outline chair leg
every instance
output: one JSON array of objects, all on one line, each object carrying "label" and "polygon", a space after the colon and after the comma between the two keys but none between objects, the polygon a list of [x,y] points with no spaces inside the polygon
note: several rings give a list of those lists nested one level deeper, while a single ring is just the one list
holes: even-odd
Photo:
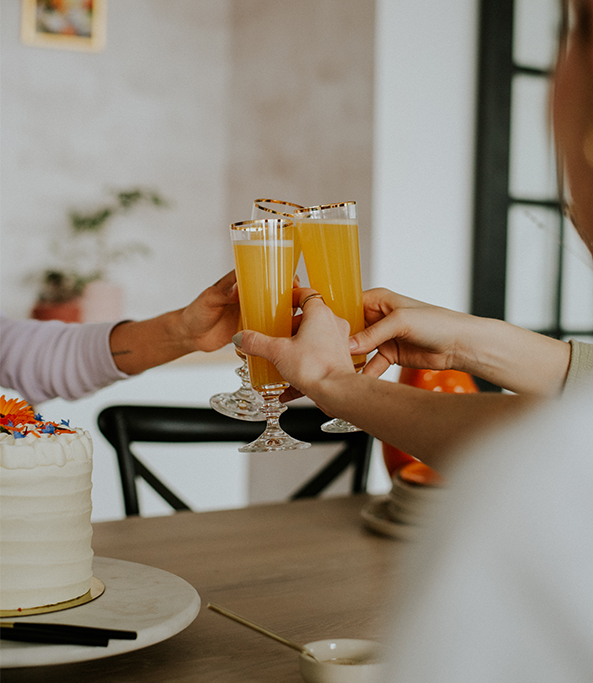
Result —
[{"label": "chair leg", "polygon": [[132,455],[136,474],[144,479],[170,506],[177,511],[186,510],[188,511],[192,509],[183,501],[160,480],[140,461],[136,457]]},{"label": "chair leg", "polygon": [[135,480],[135,469],[133,460],[133,456],[129,448],[125,424],[124,420],[120,414],[116,413],[114,417],[115,429],[115,441],[114,446],[116,451],[122,484],[122,491],[126,516],[130,516],[139,515],[139,507],[138,498]]},{"label": "chair leg", "polygon": [[362,493],[367,491],[368,481],[368,476],[372,452],[373,440],[372,436],[365,434],[366,442],[364,449],[357,448],[357,452],[354,458],[354,469],[352,483],[352,493]]},{"label": "chair leg", "polygon": [[345,448],[302,486],[290,496],[290,500],[317,496],[326,488],[343,472],[352,464],[354,468],[351,489],[352,493],[361,493],[367,491],[368,474],[372,450],[373,437],[365,433],[352,434]]},{"label": "chair leg", "polygon": [[352,454],[349,448],[345,448],[316,474],[295,492],[290,496],[290,500],[313,497],[317,496],[345,470],[352,463]]}]

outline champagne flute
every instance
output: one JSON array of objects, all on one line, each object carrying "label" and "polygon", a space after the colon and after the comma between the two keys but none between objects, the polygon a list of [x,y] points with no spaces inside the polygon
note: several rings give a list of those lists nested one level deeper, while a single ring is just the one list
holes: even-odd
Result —
[{"label": "champagne flute", "polygon": [[[266,417],[260,409],[261,399],[251,386],[246,355],[238,349],[234,349],[243,363],[235,371],[241,382],[240,388],[234,392],[225,392],[216,394],[210,398],[210,406],[218,412],[233,418],[248,421],[265,421]],[[272,218],[280,216],[292,218],[292,214],[295,210],[305,208],[298,204],[281,200],[260,198],[253,201],[251,219],[264,218]],[[295,248],[295,273],[300,255],[300,247],[296,241]]]},{"label": "champagne flute", "polygon": [[[350,325],[350,335],[355,334],[365,329],[358,235],[358,221],[355,201],[343,203],[323,205],[295,211],[294,218],[299,234],[310,286],[321,294],[325,302],[336,315],[348,321]],[[320,428],[326,432],[346,433],[361,430],[347,421],[337,418],[324,423]],[[366,355],[356,355],[353,359],[355,370],[360,371],[366,363]]]},{"label": "champagne flute", "polygon": [[[272,218],[239,222],[231,225],[231,234],[242,317],[245,328],[280,337],[290,337],[292,333],[292,288],[294,268],[294,222],[285,218]],[[248,356],[249,373],[253,387],[263,398],[261,410],[266,415],[267,425],[262,435],[253,442],[240,448],[239,452],[260,452],[290,450],[306,448],[311,444],[291,438],[279,425],[280,415],[288,408],[279,402],[279,397],[289,385],[280,374],[272,363],[260,357]]]}]

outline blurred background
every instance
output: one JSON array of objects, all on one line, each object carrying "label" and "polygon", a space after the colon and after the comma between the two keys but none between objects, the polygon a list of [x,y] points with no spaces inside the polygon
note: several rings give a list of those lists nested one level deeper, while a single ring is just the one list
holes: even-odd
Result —
[{"label": "blurred background", "polygon": [[[2,311],[18,319],[31,316],[47,271],[75,269],[87,276],[97,269],[84,250],[107,249],[100,280],[115,287],[114,305],[122,317],[140,319],[183,306],[233,266],[227,225],[248,218],[255,197],[279,198],[306,205],[357,200],[364,286],[383,286],[439,305],[501,317],[563,337],[570,331],[587,338],[593,307],[590,264],[559,215],[545,105],[556,42],[557,0],[207,0],[111,0],[107,7],[104,45],[97,51],[30,45],[21,40],[22,3],[15,0],[0,0],[1,114],[0,206]],[[122,515],[114,453],[94,428],[100,407],[123,402],[175,405],[207,405],[210,394],[237,389],[235,354],[227,348],[220,353],[189,358],[102,391],[94,397],[70,404],[57,400],[40,407],[45,417],[65,417],[93,432],[96,450],[94,482],[95,520]],[[279,498],[328,456],[318,452],[295,456],[246,456],[222,445],[197,458],[193,452],[177,454],[165,478],[203,509],[235,506]],[[89,235],[76,234],[76,217],[97,217],[108,208],[107,220]],[[381,491],[388,485],[379,455],[371,471],[371,489]],[[565,305],[572,287],[584,292],[577,307]],[[153,515],[165,511],[146,491],[146,504]],[[124,207],[126,194],[136,196],[130,209]]]}]

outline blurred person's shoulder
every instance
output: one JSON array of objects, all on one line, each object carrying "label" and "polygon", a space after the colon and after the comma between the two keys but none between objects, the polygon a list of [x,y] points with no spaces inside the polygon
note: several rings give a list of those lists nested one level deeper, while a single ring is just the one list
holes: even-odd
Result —
[{"label": "blurred person's shoulder", "polygon": [[588,383],[593,381],[593,344],[572,339],[569,341],[571,348],[571,357],[565,385],[566,393],[571,392],[582,387],[586,387]]}]

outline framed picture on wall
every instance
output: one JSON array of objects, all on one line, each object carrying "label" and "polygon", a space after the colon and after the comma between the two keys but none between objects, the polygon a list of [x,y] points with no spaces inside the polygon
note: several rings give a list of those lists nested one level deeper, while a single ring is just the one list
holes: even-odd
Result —
[{"label": "framed picture on wall", "polygon": [[76,50],[99,51],[104,48],[106,36],[106,0],[22,0],[21,38],[24,44],[42,47]]}]

